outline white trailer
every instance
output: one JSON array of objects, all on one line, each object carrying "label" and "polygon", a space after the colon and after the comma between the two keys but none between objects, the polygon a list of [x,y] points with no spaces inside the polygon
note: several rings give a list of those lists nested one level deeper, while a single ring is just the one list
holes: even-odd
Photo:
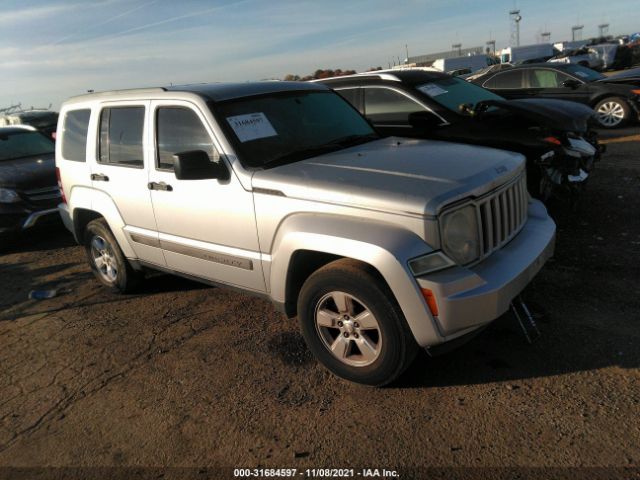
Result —
[{"label": "white trailer", "polygon": [[477,55],[473,55],[438,59],[433,62],[432,67],[437,70],[448,73],[468,69],[471,73],[494,64],[498,62],[492,57],[485,54],[479,54]]},{"label": "white trailer", "polygon": [[535,44],[531,45],[505,48],[500,51],[500,59],[501,63],[506,63],[519,64],[531,60],[537,60],[544,61],[554,55],[554,47],[550,44]]}]

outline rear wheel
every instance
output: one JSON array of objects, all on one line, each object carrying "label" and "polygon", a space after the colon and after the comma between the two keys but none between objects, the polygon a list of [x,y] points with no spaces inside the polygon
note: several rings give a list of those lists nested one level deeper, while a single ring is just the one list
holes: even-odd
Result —
[{"label": "rear wheel", "polygon": [[631,112],[630,108],[624,99],[617,97],[610,97],[602,100],[596,104],[595,108],[599,124],[604,128],[615,128],[623,125],[629,120]]},{"label": "rear wheel", "polygon": [[368,385],[381,386],[392,382],[409,366],[417,353],[418,347],[394,298],[386,285],[364,265],[351,260],[344,259],[332,262],[311,275],[303,285],[298,301],[298,312],[302,333],[311,351],[324,366],[338,376],[354,382]]},{"label": "rear wheel", "polygon": [[89,223],[85,231],[85,248],[89,262],[95,276],[102,284],[116,292],[126,293],[134,290],[142,282],[143,274],[132,269],[118,245],[116,240],[104,219],[96,219]]}]

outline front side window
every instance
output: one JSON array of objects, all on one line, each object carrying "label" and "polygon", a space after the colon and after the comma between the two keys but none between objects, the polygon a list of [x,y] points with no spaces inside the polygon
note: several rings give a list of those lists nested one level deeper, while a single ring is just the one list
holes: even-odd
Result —
[{"label": "front side window", "polygon": [[106,108],[102,110],[100,118],[99,161],[101,163],[141,168],[143,167],[143,139],[145,107],[120,107]]},{"label": "front side window", "polygon": [[565,81],[571,78],[569,76],[559,71],[547,69],[535,69],[529,71],[529,83],[531,88],[561,88],[564,81]]},{"label": "front side window", "polygon": [[416,112],[427,111],[425,107],[403,94],[394,90],[386,88],[364,88],[365,115],[375,124],[398,124],[409,125],[409,115]]},{"label": "front side window", "polygon": [[69,111],[65,114],[63,126],[62,145],[62,157],[66,160],[80,161],[84,162],[86,159],[87,134],[91,110],[89,109],[82,109]]},{"label": "front side window", "polygon": [[523,87],[522,82],[522,70],[509,70],[497,74],[486,82],[483,86],[490,89],[515,89]]},{"label": "front side window", "polygon": [[211,161],[219,161],[219,156],[206,129],[197,114],[191,109],[180,107],[161,107],[157,109],[156,120],[157,168],[173,170],[174,161],[172,156],[177,153],[195,150],[206,151]]},{"label": "front side window", "polygon": [[55,147],[53,142],[40,132],[24,130],[25,131],[13,131],[10,133],[3,133],[0,130],[0,161],[4,161],[33,156],[45,155],[54,153]]},{"label": "front side window", "polygon": [[332,91],[284,91],[260,96],[248,97],[212,103],[210,107],[235,149],[242,163],[250,167],[270,167],[293,162],[335,151],[379,138],[367,121],[342,98]]}]

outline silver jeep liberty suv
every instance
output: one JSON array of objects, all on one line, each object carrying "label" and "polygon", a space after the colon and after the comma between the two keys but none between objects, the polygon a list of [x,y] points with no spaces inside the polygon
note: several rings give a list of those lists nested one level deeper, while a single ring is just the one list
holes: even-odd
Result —
[{"label": "silver jeep liberty suv", "polygon": [[58,208],[67,227],[85,248],[96,279],[114,290],[126,292],[134,288],[150,268],[241,289],[268,298],[288,317],[297,317],[308,347],[322,364],[341,377],[364,384],[383,385],[396,379],[412,360],[419,347],[431,348],[472,334],[507,311],[511,301],[530,281],[553,252],[555,226],[542,204],[528,197],[522,155],[486,148],[441,142],[379,137],[363,117],[348,103],[323,85],[291,82],[234,83],[93,93],[69,99],[61,109],[55,158],[64,201]]}]

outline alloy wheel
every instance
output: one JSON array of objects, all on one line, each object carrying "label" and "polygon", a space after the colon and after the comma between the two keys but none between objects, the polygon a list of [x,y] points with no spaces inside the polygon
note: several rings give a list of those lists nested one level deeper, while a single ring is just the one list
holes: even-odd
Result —
[{"label": "alloy wheel", "polygon": [[381,353],[382,341],[382,333],[379,323],[371,311],[364,303],[348,293],[337,291],[333,291],[323,296],[317,304],[315,311],[316,329],[323,343],[333,356],[342,362],[350,366],[363,367],[374,363]]},{"label": "alloy wheel", "polygon": [[625,112],[623,106],[618,102],[613,101],[609,101],[600,105],[597,112],[599,120],[601,124],[607,127],[612,127],[616,126],[621,123],[624,119]]},{"label": "alloy wheel", "polygon": [[115,283],[118,275],[118,266],[116,257],[109,243],[102,237],[96,234],[91,241],[91,257],[98,272],[104,280],[110,283]]}]

